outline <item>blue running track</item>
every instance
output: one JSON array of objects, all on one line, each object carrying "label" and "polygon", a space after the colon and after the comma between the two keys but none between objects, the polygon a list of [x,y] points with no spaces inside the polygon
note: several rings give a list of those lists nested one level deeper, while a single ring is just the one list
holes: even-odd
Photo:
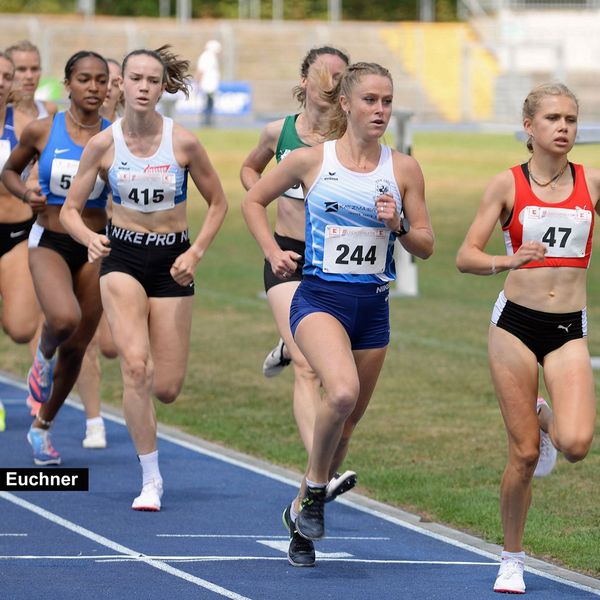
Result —
[{"label": "blue running track", "polygon": [[[134,512],[129,505],[139,492],[142,474],[123,420],[111,413],[105,415],[109,447],[105,450],[85,450],[81,445],[86,421],[79,405],[70,401],[63,408],[53,428],[53,440],[63,459],[62,467],[89,467],[90,492],[0,492],[0,598],[8,600],[135,599],[250,599],[255,600],[336,599],[479,600],[503,598],[491,590],[498,566],[498,548],[434,524],[419,524],[418,518],[350,493],[326,507],[327,539],[317,543],[317,567],[306,569],[290,567],[287,558],[287,534],[281,522],[281,511],[295,494],[298,478],[287,471],[164,429],[158,444],[165,490],[160,513]],[[32,467],[31,450],[24,436],[31,422],[22,384],[0,375],[0,398],[6,406],[7,430],[0,434],[0,467]],[[531,561],[526,573],[527,599],[576,600],[600,597],[600,582],[536,561]]]}]

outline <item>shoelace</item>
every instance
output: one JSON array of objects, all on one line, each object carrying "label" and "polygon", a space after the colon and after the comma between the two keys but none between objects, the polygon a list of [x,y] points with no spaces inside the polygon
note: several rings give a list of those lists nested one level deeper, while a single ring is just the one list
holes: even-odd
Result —
[{"label": "shoelace", "polygon": [[512,578],[515,574],[521,577],[523,575],[524,565],[520,561],[514,560],[503,560],[501,564],[501,576],[508,579]]},{"label": "shoelace", "polygon": [[542,460],[550,457],[552,453],[552,443],[548,435],[541,435],[540,452],[540,460]]}]

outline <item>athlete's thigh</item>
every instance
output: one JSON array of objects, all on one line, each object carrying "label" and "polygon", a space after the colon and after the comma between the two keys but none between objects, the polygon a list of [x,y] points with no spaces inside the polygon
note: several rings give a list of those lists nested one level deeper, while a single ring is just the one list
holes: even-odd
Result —
[{"label": "athlete's thigh", "polygon": [[95,333],[102,313],[102,306],[99,282],[99,264],[93,263],[85,263],[77,272],[74,277],[74,287],[76,296],[79,302],[82,317],[82,321],[78,329],[78,336],[89,342]]},{"label": "athlete's thigh", "polygon": [[0,294],[3,306],[3,317],[5,321],[29,323],[37,322],[40,311],[28,263],[28,252],[27,241],[23,241],[0,258]]},{"label": "athlete's thigh", "polygon": [[193,301],[193,296],[185,296],[183,297],[157,298],[150,298],[149,329],[151,351],[154,363],[154,387],[159,387],[166,382],[182,382],[186,372],[190,338]]},{"label": "athlete's thigh", "polygon": [[351,420],[355,423],[362,417],[369,403],[373,393],[381,370],[384,362],[388,346],[381,348],[354,350],[354,355],[358,373],[360,385],[360,391],[357,404],[351,416]]},{"label": "athlete's thigh", "polygon": [[356,390],[358,395],[359,387],[358,374],[350,340],[344,327],[336,318],[326,312],[314,312],[305,316],[297,326],[295,336],[296,343],[321,381],[326,392],[339,385],[348,386]]},{"label": "athlete's thigh", "polygon": [[535,356],[518,338],[501,328],[492,325],[489,330],[488,355],[490,370],[501,412],[510,437],[517,442],[531,439],[532,434],[535,435],[539,428],[536,412],[536,400],[538,388],[538,364]]},{"label": "athlete's thigh", "polygon": [[296,344],[293,338],[290,327],[290,310],[292,299],[300,283],[299,281],[294,281],[276,285],[270,288],[267,293],[267,297],[279,332],[292,356],[294,359],[295,352],[299,352]]},{"label": "athlete's thigh", "polygon": [[79,304],[73,288],[73,280],[70,269],[65,261],[56,251],[43,247],[29,248],[29,264],[37,298],[44,314],[49,322],[67,315],[69,316],[79,312]]},{"label": "athlete's thigh", "polygon": [[594,387],[594,380],[586,337],[570,341],[547,355],[544,361],[544,379],[551,398],[554,417],[554,426],[559,438],[564,437],[572,439],[578,435],[590,439],[594,432],[596,409],[596,403]]},{"label": "athlete's thigh", "polygon": [[149,301],[143,288],[137,280],[129,275],[121,272],[111,272],[100,277],[100,286],[102,302],[111,333],[118,353],[121,357],[130,358],[135,356],[148,357],[150,352],[150,346],[148,330]]}]

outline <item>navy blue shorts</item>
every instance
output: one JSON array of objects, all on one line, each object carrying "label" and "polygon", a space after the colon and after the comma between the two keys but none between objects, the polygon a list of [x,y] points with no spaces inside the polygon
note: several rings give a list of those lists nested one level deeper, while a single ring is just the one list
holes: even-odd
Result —
[{"label": "navy blue shorts", "polygon": [[111,250],[109,255],[103,259],[100,271],[100,277],[111,272],[123,272],[137,280],[143,287],[148,297],[178,297],[194,295],[194,284],[187,286],[182,286],[177,283],[170,274],[170,270],[177,257],[185,252],[190,246],[187,231],[160,234],[156,233],[144,233],[124,229],[111,224],[108,234]]},{"label": "navy blue shorts", "polygon": [[383,348],[389,344],[390,335],[389,312],[389,283],[371,284],[326,281],[314,276],[304,276],[293,298],[290,311],[290,327],[294,336],[299,323],[307,315],[318,312],[330,314],[340,322],[349,336],[353,350]]}]

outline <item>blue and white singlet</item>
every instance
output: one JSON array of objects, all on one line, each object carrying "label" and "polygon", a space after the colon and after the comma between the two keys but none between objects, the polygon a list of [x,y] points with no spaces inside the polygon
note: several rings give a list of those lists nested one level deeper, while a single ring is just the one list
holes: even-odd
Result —
[{"label": "blue and white singlet", "polygon": [[151,157],[137,157],[129,151],[124,138],[120,119],[111,126],[114,142],[114,158],[108,174],[114,202],[130,209],[146,213],[171,209],[177,204],[185,201],[187,197],[187,178],[188,168],[179,166],[174,155],[172,134],[173,130],[173,119],[163,116],[163,132],[159,148]]},{"label": "blue and white singlet", "polygon": [[361,283],[379,283],[394,280],[396,276],[393,255],[395,237],[382,221],[377,220],[375,200],[383,193],[391,194],[395,200],[398,213],[402,211],[402,200],[394,175],[391,149],[382,144],[379,163],[374,171],[367,173],[360,173],[349,170],[340,163],[336,154],[336,140],[323,143],[323,163],[319,175],[307,193],[305,204],[306,210],[306,245],[304,275],[313,275],[325,280]]},{"label": "blue and white singlet", "polygon": [[[39,182],[42,192],[47,198],[47,205],[63,205],[72,181],[77,172],[84,147],[73,142],[67,131],[65,117],[66,112],[59,112],[54,117],[50,134],[46,145],[39,158]],[[108,187],[101,178],[97,177],[94,187],[86,204],[85,208],[105,208],[108,194]],[[101,130],[111,125],[109,121],[102,119]]]}]

